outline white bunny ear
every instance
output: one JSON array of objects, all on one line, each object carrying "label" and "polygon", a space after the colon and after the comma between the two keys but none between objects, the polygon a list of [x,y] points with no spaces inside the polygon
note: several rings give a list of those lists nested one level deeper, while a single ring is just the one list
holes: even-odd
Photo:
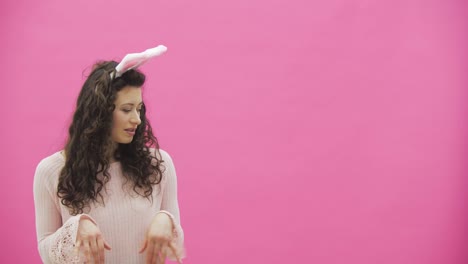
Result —
[{"label": "white bunny ear", "polygon": [[[167,47],[163,45],[162,45],[157,46],[157,47],[145,50],[144,52],[127,54],[122,60],[116,67],[115,78],[119,77],[128,70],[136,68],[143,64],[153,57],[158,56],[162,54],[167,51]],[[112,79],[114,76],[111,75]]]}]

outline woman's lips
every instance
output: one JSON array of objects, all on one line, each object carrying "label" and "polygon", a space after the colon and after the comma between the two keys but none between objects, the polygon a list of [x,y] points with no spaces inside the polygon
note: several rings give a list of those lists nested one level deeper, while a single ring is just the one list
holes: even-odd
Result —
[{"label": "woman's lips", "polygon": [[136,129],[132,128],[133,129],[125,129],[125,130],[127,133],[128,134],[131,136],[134,136],[135,134]]}]

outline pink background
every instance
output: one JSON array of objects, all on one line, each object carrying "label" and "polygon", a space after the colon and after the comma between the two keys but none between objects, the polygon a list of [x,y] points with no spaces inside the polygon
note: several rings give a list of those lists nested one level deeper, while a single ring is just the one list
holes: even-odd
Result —
[{"label": "pink background", "polygon": [[40,263],[36,243],[32,186],[35,167],[40,160],[60,149],[63,145],[77,95],[84,80],[83,74],[97,59],[121,59],[126,53],[139,51],[163,43],[169,48],[166,54],[141,68],[149,76],[144,95],[161,146],[172,155],[178,172],[180,205],[188,255],[184,263],[211,263],[430,264],[467,264],[468,207],[467,156],[467,52],[468,6],[463,1],[447,0],[324,0],[152,1],[28,1],[7,0],[0,3],[1,67],[1,172],[0,196],[2,217],[0,228],[0,263]]}]

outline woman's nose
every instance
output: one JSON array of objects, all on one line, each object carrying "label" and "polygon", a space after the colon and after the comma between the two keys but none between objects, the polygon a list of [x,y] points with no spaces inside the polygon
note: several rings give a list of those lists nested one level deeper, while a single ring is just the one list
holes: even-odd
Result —
[{"label": "woman's nose", "polygon": [[131,118],[131,123],[139,125],[141,123],[141,119],[139,114],[137,111]]}]

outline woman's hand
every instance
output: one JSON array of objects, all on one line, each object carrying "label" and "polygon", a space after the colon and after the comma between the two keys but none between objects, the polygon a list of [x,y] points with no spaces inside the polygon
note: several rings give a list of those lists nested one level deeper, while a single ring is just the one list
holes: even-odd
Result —
[{"label": "woman's hand", "polygon": [[81,218],[79,224],[76,246],[75,247],[75,253],[79,254],[81,248],[86,258],[86,263],[104,264],[105,256],[105,249],[110,250],[111,248],[108,244],[104,239],[101,232],[97,226],[90,220],[85,218]]},{"label": "woman's hand", "polygon": [[166,259],[168,250],[171,250],[176,258],[178,263],[181,264],[180,257],[177,253],[176,247],[172,241],[173,239],[173,225],[172,221],[168,215],[164,213],[158,213],[156,215],[151,223],[146,235],[143,245],[139,252],[141,253],[147,250],[146,254],[146,264],[164,264]]}]

